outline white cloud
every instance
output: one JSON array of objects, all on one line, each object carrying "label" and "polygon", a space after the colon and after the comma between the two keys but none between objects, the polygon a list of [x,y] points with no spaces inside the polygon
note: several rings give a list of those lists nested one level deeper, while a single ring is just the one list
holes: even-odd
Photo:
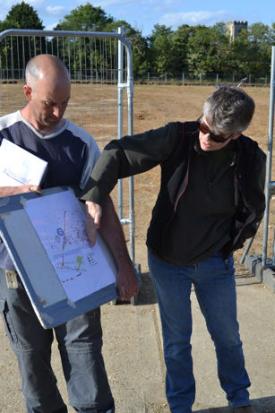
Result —
[{"label": "white cloud", "polygon": [[59,23],[57,20],[56,22],[49,24],[45,26],[45,30],[49,30],[50,31],[54,29],[57,25]]},{"label": "white cloud", "polygon": [[57,6],[47,6],[46,8],[46,12],[50,15],[55,16],[59,15],[63,15],[64,11],[65,11],[65,7],[64,6],[60,6],[56,5]]},{"label": "white cloud", "polygon": [[220,21],[227,17],[227,12],[222,10],[213,12],[207,11],[200,11],[188,12],[168,13],[163,15],[160,19],[160,23],[169,26],[176,27],[182,24],[192,24],[190,25],[199,24],[211,24],[215,22]]},{"label": "white cloud", "polygon": [[36,8],[40,6],[44,3],[44,0],[27,0],[26,2],[33,7]]}]

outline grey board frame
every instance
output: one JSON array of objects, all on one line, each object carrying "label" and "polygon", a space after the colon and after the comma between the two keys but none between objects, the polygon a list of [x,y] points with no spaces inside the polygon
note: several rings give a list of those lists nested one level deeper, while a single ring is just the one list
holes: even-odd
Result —
[{"label": "grey board frame", "polygon": [[[41,324],[45,328],[53,328],[77,316],[93,309],[109,301],[114,300],[117,296],[115,283],[107,286],[75,302],[69,300],[54,268],[47,255],[46,251],[33,227],[24,207],[26,201],[41,196],[45,197],[58,192],[70,190],[68,187],[57,187],[43,190],[41,194],[29,193],[0,198],[0,235],[12,258],[13,262],[31,302],[35,312]],[[105,251],[110,261],[113,262],[110,253],[99,235],[97,240]]]}]

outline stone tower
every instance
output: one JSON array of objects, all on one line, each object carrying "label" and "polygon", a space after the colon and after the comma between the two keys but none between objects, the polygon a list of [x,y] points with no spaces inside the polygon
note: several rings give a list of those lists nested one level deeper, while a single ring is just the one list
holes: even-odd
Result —
[{"label": "stone tower", "polygon": [[247,21],[232,21],[227,24],[227,28],[231,43],[232,41],[233,43],[241,30],[246,30],[247,32],[247,28],[248,24]]}]

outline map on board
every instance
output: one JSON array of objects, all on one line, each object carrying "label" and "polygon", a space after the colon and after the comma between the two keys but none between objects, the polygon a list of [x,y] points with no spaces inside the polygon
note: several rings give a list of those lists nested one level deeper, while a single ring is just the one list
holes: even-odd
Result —
[{"label": "map on board", "polygon": [[115,274],[114,265],[98,234],[98,240],[95,246],[91,246],[87,237],[85,212],[80,203],[71,191],[64,191],[46,197],[42,197],[26,201],[25,209],[40,240],[57,274],[68,297],[72,301],[76,301],[115,282]]}]

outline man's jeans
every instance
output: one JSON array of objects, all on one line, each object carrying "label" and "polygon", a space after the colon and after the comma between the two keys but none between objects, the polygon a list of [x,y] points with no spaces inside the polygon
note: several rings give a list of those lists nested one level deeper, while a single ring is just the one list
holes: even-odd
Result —
[{"label": "man's jeans", "polygon": [[54,334],[57,340],[68,391],[70,404],[80,413],[114,413],[114,403],[109,386],[101,351],[102,347],[102,333],[100,321],[100,309],[95,310],[74,319],[54,329],[43,329],[38,320],[31,306],[30,302],[20,281],[18,283],[18,288],[7,288],[4,271],[0,269],[0,310],[3,314],[5,327],[13,349],[17,357],[22,380],[22,388],[26,401],[27,413],[67,413],[67,409],[58,390],[54,373],[51,367],[51,350]]},{"label": "man's jeans", "polygon": [[176,266],[159,259],[149,251],[148,259],[150,271],[153,278],[158,298],[162,327],[164,346],[164,354],[167,371],[166,378],[166,394],[172,413],[191,413],[195,397],[195,383],[193,371],[190,340],[192,331],[192,321],[190,295],[192,283],[194,286],[195,292],[209,332],[215,345],[218,365],[218,378],[230,404],[235,407],[244,406],[250,404],[247,388],[251,385],[245,368],[243,352],[239,334],[239,328],[237,320],[236,299],[233,258],[224,261],[219,253],[195,265],[185,266]]}]

